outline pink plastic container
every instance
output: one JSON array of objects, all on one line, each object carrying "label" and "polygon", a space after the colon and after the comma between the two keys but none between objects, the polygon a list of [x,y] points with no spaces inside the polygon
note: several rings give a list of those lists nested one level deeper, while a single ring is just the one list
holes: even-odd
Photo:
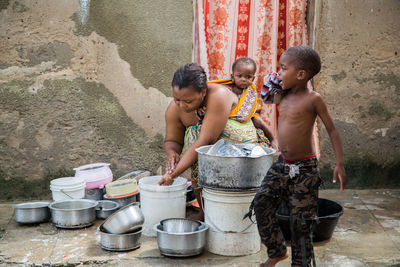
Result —
[{"label": "pink plastic container", "polygon": [[81,166],[77,168],[74,168],[75,172],[75,177],[79,177],[84,179],[86,181],[86,185],[85,190],[96,189],[104,189],[105,185],[113,181],[113,175],[111,169],[109,168],[110,164],[106,163],[95,163]]}]

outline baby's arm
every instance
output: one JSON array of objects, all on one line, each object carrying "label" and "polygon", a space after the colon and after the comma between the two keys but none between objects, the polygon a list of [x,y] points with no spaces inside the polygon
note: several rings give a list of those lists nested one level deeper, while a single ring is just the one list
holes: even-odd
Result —
[{"label": "baby's arm", "polygon": [[260,128],[264,133],[269,140],[271,144],[271,146],[275,149],[279,148],[278,147],[275,139],[274,138],[274,137],[269,130],[266,124],[261,118],[261,117],[256,116],[251,118],[253,123],[256,128]]},{"label": "baby's arm", "polygon": [[339,177],[340,182],[340,190],[343,191],[346,183],[346,176],[344,168],[344,162],[342,145],[339,133],[336,129],[332,119],[322,98],[319,94],[315,93],[314,102],[313,100],[314,107],[318,116],[320,117],[324,124],[329,135],[335,154],[336,160],[336,164],[333,175],[333,182],[335,183]]}]

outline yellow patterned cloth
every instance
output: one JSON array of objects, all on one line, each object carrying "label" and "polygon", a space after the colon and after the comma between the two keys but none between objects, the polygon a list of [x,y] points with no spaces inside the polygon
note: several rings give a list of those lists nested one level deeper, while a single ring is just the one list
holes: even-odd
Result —
[{"label": "yellow patterned cloth", "polygon": [[[253,117],[260,117],[261,105],[258,100],[258,94],[254,84],[253,84],[247,88],[238,96],[239,100],[237,105],[231,112],[229,116],[230,119],[243,123],[247,122]],[[217,83],[223,85],[233,85],[233,81],[230,79],[224,79],[220,80],[209,81],[208,83]]]}]

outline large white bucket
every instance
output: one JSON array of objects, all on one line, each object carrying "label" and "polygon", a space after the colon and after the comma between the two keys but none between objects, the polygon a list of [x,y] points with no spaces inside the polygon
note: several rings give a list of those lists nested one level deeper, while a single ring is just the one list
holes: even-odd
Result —
[{"label": "large white bucket", "polygon": [[80,199],[84,198],[85,194],[85,188],[86,184],[85,180],[81,178],[71,177],[65,177],[61,178],[58,178],[50,181],[50,189],[52,192],[52,197],[54,201],[68,200],[73,199]]},{"label": "large white bucket", "polygon": [[205,223],[209,226],[207,250],[215,254],[227,256],[236,256],[247,255],[257,253],[260,249],[261,243],[256,224],[251,222],[248,218],[242,219],[247,212],[256,192],[231,192],[219,191],[203,188],[202,195],[204,201]]},{"label": "large white bucket", "polygon": [[142,234],[146,236],[156,236],[156,232],[154,229],[154,225],[158,224],[162,220],[169,218],[185,218],[186,204],[186,186],[187,180],[181,177],[177,177],[172,185],[168,186],[159,186],[158,183],[162,176],[151,176],[142,178],[139,182],[140,200],[142,212],[145,218]]}]

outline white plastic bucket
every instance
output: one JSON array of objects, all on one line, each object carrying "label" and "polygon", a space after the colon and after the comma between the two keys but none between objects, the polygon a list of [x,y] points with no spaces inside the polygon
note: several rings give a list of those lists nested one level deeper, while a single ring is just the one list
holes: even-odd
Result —
[{"label": "white plastic bucket", "polygon": [[54,201],[66,200],[75,199],[80,199],[84,198],[85,194],[85,189],[86,183],[84,179],[73,177],[62,177],[64,178],[59,178],[55,179],[50,182],[50,189],[52,192],[52,197]]},{"label": "white plastic bucket", "polygon": [[219,191],[203,188],[202,195],[204,201],[205,223],[209,226],[207,250],[215,254],[227,256],[239,256],[253,254],[259,252],[261,245],[261,241],[258,232],[257,225],[247,218],[243,220],[244,215],[249,211],[249,207],[254,197],[255,192],[231,192]]},{"label": "white plastic bucket", "polygon": [[173,184],[169,186],[159,186],[158,183],[162,176],[150,176],[142,178],[139,182],[139,186],[141,209],[145,219],[142,234],[146,236],[156,236],[156,232],[154,229],[154,225],[158,224],[162,220],[170,218],[185,218],[186,204],[186,186],[187,180],[181,177],[175,178]]}]

